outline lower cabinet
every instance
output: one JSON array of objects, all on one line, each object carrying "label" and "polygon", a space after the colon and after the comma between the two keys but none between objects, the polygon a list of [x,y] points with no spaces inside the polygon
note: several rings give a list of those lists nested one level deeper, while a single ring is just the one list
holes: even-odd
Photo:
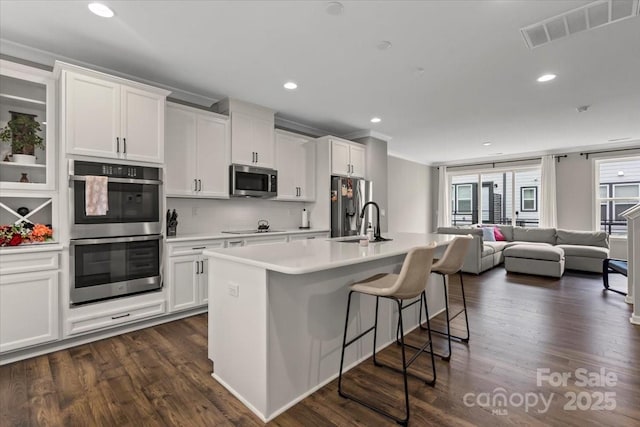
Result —
[{"label": "lower cabinet", "polygon": [[207,258],[200,255],[190,255],[188,256],[179,256],[169,258],[168,269],[168,275],[171,282],[171,288],[169,292],[169,311],[176,311],[204,305],[208,303],[208,291]]},{"label": "lower cabinet", "polygon": [[0,276],[0,352],[11,351],[56,340],[59,336],[58,279],[58,270],[5,275]]},{"label": "lower cabinet", "polygon": [[57,340],[59,336],[59,264],[60,254],[58,250],[30,252],[19,249],[13,251],[4,249],[0,257],[0,353],[16,350]]}]

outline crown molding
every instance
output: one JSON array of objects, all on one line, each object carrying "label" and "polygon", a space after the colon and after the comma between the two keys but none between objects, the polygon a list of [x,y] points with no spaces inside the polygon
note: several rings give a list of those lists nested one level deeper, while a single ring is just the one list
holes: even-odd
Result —
[{"label": "crown molding", "polygon": [[345,139],[352,140],[361,138],[370,137],[375,138],[386,142],[391,141],[392,137],[377,131],[369,130],[359,130],[340,136]]}]

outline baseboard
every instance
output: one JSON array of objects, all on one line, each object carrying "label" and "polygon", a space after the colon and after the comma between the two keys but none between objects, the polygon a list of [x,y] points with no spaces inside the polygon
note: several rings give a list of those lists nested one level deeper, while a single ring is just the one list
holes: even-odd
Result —
[{"label": "baseboard", "polygon": [[630,318],[630,323],[636,325],[640,325],[640,316],[638,315],[633,314]]},{"label": "baseboard", "polygon": [[634,305],[634,300],[632,295],[628,295],[626,297],[625,295],[624,301],[628,304]]}]

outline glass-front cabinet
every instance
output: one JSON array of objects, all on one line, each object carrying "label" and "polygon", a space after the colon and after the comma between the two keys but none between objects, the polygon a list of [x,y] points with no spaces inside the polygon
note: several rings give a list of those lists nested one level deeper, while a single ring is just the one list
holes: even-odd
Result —
[{"label": "glass-front cabinet", "polygon": [[52,72],[15,63],[0,59],[0,190],[54,190],[55,179],[54,168],[56,147],[55,140],[55,82]]}]

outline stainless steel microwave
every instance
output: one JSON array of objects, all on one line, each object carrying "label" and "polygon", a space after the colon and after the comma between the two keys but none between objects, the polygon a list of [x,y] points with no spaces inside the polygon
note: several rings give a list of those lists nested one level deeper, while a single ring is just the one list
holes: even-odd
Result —
[{"label": "stainless steel microwave", "polygon": [[230,167],[230,195],[234,197],[253,197],[268,198],[277,196],[277,171],[273,169],[255,167],[251,166],[232,164]]}]

